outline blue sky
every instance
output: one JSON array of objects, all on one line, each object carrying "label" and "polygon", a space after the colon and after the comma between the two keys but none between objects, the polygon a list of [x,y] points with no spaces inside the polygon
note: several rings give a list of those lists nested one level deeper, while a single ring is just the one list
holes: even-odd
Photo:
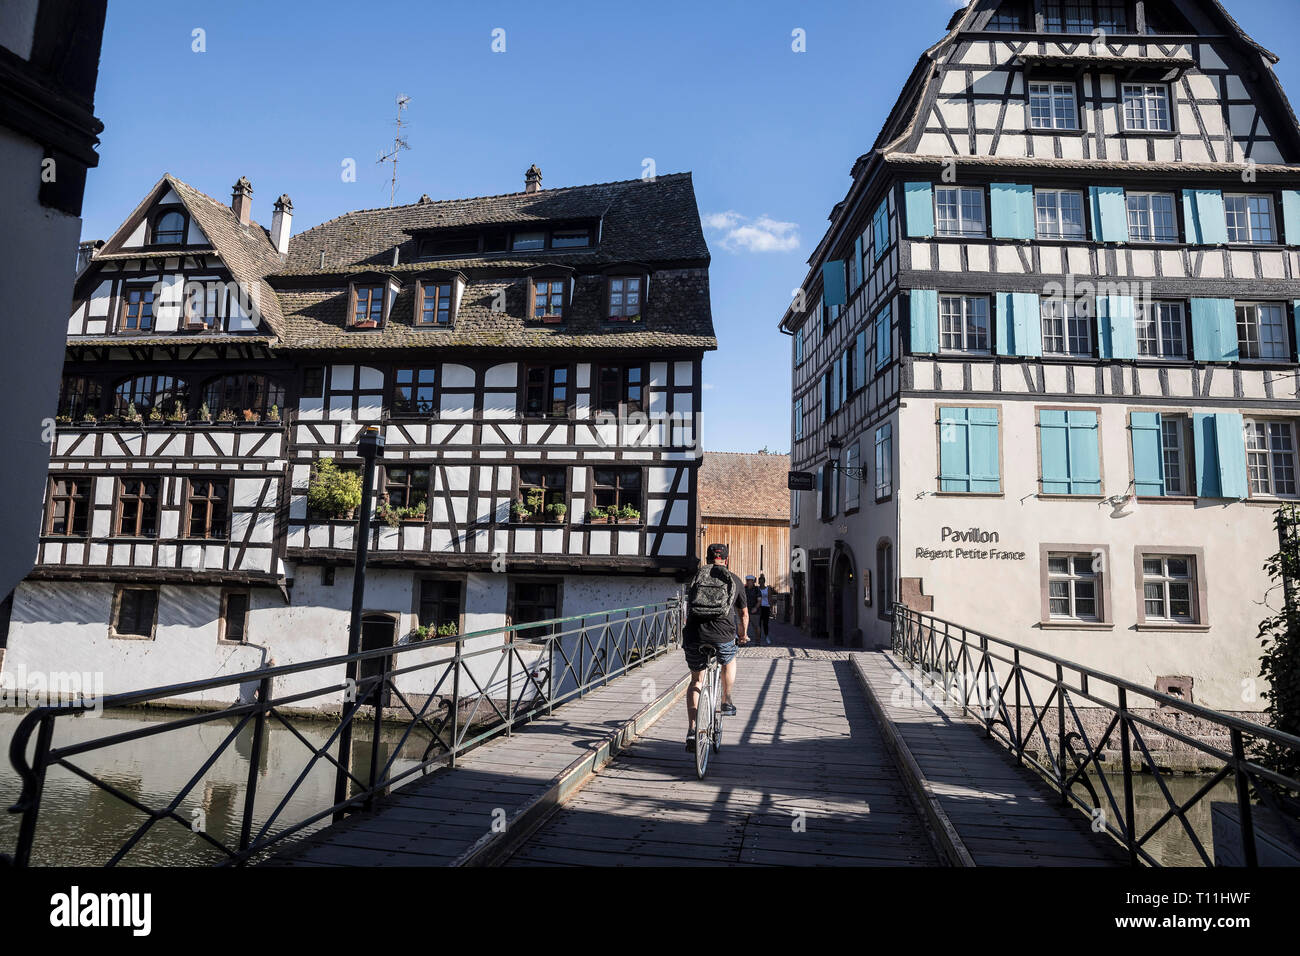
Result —
[{"label": "blue sky", "polygon": [[[408,151],[401,154],[399,202],[516,192],[530,163],[539,165],[547,187],[637,178],[649,158],[659,173],[691,170],[711,252],[712,307],[720,348],[705,359],[704,448],[721,452],[789,449],[789,340],[775,328],[835,202],[844,197],[853,160],[869,149],[917,56],[942,36],[955,1],[841,2],[472,3],[394,2],[175,2],[110,0],[95,110],[106,126],[84,206],[84,238],[106,238],[164,170],[225,201],[240,174],[254,184],[254,218],[269,224],[274,198],[287,191],[300,229],[354,209],[388,205],[388,168],[374,161],[393,137],[396,93],[408,94]],[[1250,34],[1283,58],[1278,73],[1293,98],[1300,99],[1300,24],[1294,0],[1228,0],[1227,7]],[[356,182],[343,182],[341,163],[356,160]],[[806,52],[791,51],[794,29],[806,34]],[[505,53],[490,49],[496,28],[505,30]],[[203,29],[206,52],[193,52],[195,29]]]}]

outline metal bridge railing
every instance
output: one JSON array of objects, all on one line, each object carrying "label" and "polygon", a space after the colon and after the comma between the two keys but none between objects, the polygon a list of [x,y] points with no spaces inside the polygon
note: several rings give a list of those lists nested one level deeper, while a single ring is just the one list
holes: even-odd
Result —
[{"label": "metal bridge railing", "polygon": [[[1188,813],[1226,779],[1235,787],[1242,857],[1247,866],[1258,866],[1254,824],[1262,814],[1275,820],[1296,847],[1300,849],[1300,781],[1274,772],[1257,760],[1261,747],[1270,744],[1300,752],[1300,738],[1197,705],[1032,648],[1009,642],[900,605],[894,605],[892,649],[944,687],[947,698],[981,721],[988,735],[1006,746],[1020,764],[1032,766],[1058,791],[1063,801],[1104,822],[1106,830],[1128,850],[1131,864],[1161,865],[1146,846],[1167,826],[1180,823],[1203,865],[1212,866],[1214,861],[1188,819]],[[1178,801],[1165,782],[1147,741],[1161,735],[1190,747],[1219,767],[1189,799]],[[1165,812],[1152,824],[1139,832],[1134,803],[1134,773],[1150,772],[1166,803]],[[1156,721],[1142,710],[1192,716],[1229,741],[1228,749],[1180,731],[1174,722]],[[1105,752],[1118,736],[1123,791],[1117,795],[1106,777],[1115,770],[1102,765]],[[1104,731],[1091,731],[1079,710],[1101,707]],[[1097,792],[1094,779],[1104,791],[1105,803]]]},{"label": "metal bridge railing", "polygon": [[[339,820],[412,777],[441,765],[455,767],[457,755],[595,688],[680,644],[683,606],[680,600],[497,628],[201,680],[109,696],[97,702],[37,707],[22,718],[9,745],[9,758],[22,782],[20,797],[9,812],[22,814],[14,853],[0,862],[23,867],[30,863],[49,768],[65,769],[141,814],[139,826],[104,863],[120,864],[156,826],[175,823],[196,834],[209,863],[243,864],[330,818]],[[149,807],[73,759],[131,741],[159,737],[188,728],[234,722],[196,772],[160,807]],[[247,781],[240,796],[239,834],[234,840],[193,828],[181,805],[219,759],[250,726]],[[200,697],[226,688],[249,700],[201,712],[168,711],[165,719],[122,733],[107,732],[56,746],[62,725],[100,707],[106,711]],[[259,772],[267,757],[267,721],[275,721],[303,746],[301,771],[272,807],[258,804]],[[334,766],[335,800],[289,820],[286,810],[313,770],[322,765]],[[338,723],[321,746],[314,745],[286,716],[297,712],[338,707]],[[353,765],[350,740],[369,725],[370,759],[365,769]],[[400,771],[394,766],[408,741],[426,744],[421,757]],[[379,760],[381,732],[399,737],[383,765]],[[353,681],[343,675],[351,662],[362,675]],[[239,685],[256,686],[256,694],[240,695]]]}]

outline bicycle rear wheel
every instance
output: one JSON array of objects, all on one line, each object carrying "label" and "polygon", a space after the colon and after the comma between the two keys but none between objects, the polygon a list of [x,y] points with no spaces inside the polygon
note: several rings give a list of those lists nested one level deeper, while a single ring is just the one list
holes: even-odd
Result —
[{"label": "bicycle rear wheel", "polygon": [[721,748],[722,730],[724,717],[721,710],[722,702],[722,697],[720,683],[720,668],[714,672],[714,685],[712,691],[714,706],[712,741],[713,751],[718,752]]},{"label": "bicycle rear wheel", "polygon": [[697,713],[697,728],[695,752],[695,760],[698,779],[703,779],[707,768],[713,725],[713,702],[711,698],[711,690],[707,683],[701,690]]}]

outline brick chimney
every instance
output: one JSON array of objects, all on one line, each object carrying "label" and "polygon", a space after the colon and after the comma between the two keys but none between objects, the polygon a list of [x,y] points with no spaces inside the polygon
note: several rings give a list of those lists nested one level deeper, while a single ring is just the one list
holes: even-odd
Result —
[{"label": "brick chimney", "polygon": [[525,177],[525,193],[537,193],[541,189],[542,175],[540,169],[534,164],[528,168]]},{"label": "brick chimney", "polygon": [[247,226],[250,222],[252,190],[251,184],[246,177],[241,176],[234,186],[232,192],[231,208],[242,225]]},{"label": "brick chimney", "polygon": [[293,207],[290,197],[283,193],[275,203],[271,225],[271,240],[278,253],[282,255],[287,253],[291,229]]}]

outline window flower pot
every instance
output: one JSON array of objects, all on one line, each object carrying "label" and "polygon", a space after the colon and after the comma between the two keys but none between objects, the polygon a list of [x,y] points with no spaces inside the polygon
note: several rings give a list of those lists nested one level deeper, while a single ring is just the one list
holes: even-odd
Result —
[{"label": "window flower pot", "polygon": [[563,317],[558,315],[550,315],[546,316],[542,316],[540,321],[544,324],[559,324],[563,321]]},{"label": "window flower pot", "polygon": [[364,321],[355,322],[351,327],[355,329],[374,329],[378,328],[378,323],[373,320],[362,320]]}]

